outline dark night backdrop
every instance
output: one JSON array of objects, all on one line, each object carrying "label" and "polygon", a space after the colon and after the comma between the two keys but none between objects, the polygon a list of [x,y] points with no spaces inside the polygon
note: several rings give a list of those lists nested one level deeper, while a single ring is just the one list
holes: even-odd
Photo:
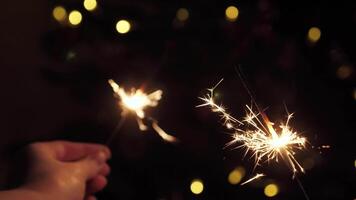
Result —
[{"label": "dark night backdrop", "polygon": [[[243,104],[250,103],[250,99],[234,69],[239,66],[243,72],[260,105],[268,108],[267,113],[277,122],[285,117],[284,102],[295,115],[291,125],[309,139],[308,150],[298,155],[302,164],[309,166],[305,175],[299,176],[311,199],[356,199],[355,174],[355,114],[356,92],[355,78],[356,40],[356,4],[351,1],[292,1],[187,1],[98,1],[100,7],[92,13],[85,10],[80,0],[58,0],[10,1],[1,1],[0,24],[0,87],[1,93],[0,114],[1,134],[0,149],[3,156],[0,166],[0,186],[5,187],[5,181],[9,178],[7,159],[18,148],[32,141],[60,139],[103,143],[120,118],[120,111],[117,107],[106,79],[112,78],[127,87],[143,87],[148,91],[160,88],[164,90],[163,98],[157,108],[149,112],[160,121],[161,126],[180,139],[181,143],[173,145],[163,142],[154,132],[140,133],[133,118],[128,120],[113,144],[112,173],[108,187],[98,195],[99,199],[206,199],[266,199],[262,190],[267,183],[275,182],[280,188],[280,193],[273,199],[304,199],[302,192],[285,166],[272,163],[260,169],[267,173],[268,177],[247,186],[230,185],[227,180],[228,173],[237,166],[243,166],[247,172],[246,176],[251,175],[254,161],[243,157],[242,150],[223,149],[224,144],[230,140],[228,132],[218,122],[218,117],[206,108],[194,108],[200,103],[197,97],[205,93],[204,89],[213,86],[221,77],[226,78],[218,89],[219,99],[238,117],[244,116]],[[59,24],[52,16],[52,10],[57,5],[62,5],[68,10],[77,9],[83,13],[83,21],[77,28]],[[134,25],[129,33],[121,35],[116,32],[115,25],[120,18],[128,19]],[[193,195],[189,190],[190,182],[196,178],[203,179],[205,187],[201,195]],[[240,11],[237,21],[231,23],[225,19],[225,8],[234,4]],[[313,44],[307,41],[308,30],[315,26],[321,29],[321,39]],[[187,8],[190,14],[188,21],[180,22],[175,19],[177,10],[182,7]],[[315,147],[326,144],[332,148],[320,151]]]}]

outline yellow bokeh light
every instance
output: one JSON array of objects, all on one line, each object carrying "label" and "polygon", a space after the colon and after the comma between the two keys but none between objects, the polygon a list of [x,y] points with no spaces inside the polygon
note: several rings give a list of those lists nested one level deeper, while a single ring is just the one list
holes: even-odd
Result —
[{"label": "yellow bokeh light", "polygon": [[242,167],[238,167],[236,168],[229,173],[228,178],[228,182],[233,185],[235,185],[239,183],[241,181],[245,174],[245,169]]},{"label": "yellow bokeh light", "polygon": [[202,180],[198,179],[195,179],[191,182],[190,189],[193,194],[197,194],[197,195],[202,193],[204,189],[204,185]]},{"label": "yellow bokeh light", "polygon": [[79,25],[81,23],[82,19],[82,15],[79,11],[75,10],[74,9],[71,13],[70,11],[69,18],[68,17],[70,24],[75,25]]},{"label": "yellow bokeh light", "polygon": [[321,36],[321,32],[319,28],[317,27],[313,27],[309,29],[308,34],[308,40],[313,43],[317,42],[320,38]]},{"label": "yellow bokeh light", "polygon": [[116,25],[116,28],[117,32],[121,33],[119,34],[124,34],[130,31],[131,27],[131,24],[126,20],[119,20]]},{"label": "yellow bokeh light", "polygon": [[[353,92],[353,97],[355,101],[356,99],[356,89],[354,89]],[[356,166],[356,159],[355,161],[355,168]]]},{"label": "yellow bokeh light", "polygon": [[230,7],[226,8],[225,13],[226,18],[228,21],[232,21],[232,22],[237,20],[239,13],[239,11],[237,7],[233,6],[228,6]]},{"label": "yellow bokeh light", "polygon": [[277,185],[275,184],[268,184],[264,189],[264,194],[268,197],[273,197],[277,195],[279,191],[279,189]]},{"label": "yellow bokeh light", "polygon": [[180,21],[186,21],[189,17],[189,11],[185,8],[182,8],[178,9],[178,10],[176,14],[176,18]]},{"label": "yellow bokeh light", "polygon": [[354,166],[356,169],[356,159],[354,162]]},{"label": "yellow bokeh light", "polygon": [[66,21],[65,20],[67,16],[67,12],[65,8],[61,6],[56,6],[53,10],[52,14],[55,19],[60,22]]},{"label": "yellow bokeh light", "polygon": [[343,65],[338,68],[336,73],[337,73],[338,78],[342,79],[346,79],[350,77],[352,73],[352,69],[351,66],[347,65]]},{"label": "yellow bokeh light", "polygon": [[84,0],[83,4],[85,9],[89,11],[92,11],[96,9],[97,5],[97,1],[95,0]]}]

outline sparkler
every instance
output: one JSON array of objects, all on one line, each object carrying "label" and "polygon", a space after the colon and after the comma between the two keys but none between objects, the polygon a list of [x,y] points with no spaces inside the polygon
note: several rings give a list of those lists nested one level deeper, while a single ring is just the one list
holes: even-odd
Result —
[{"label": "sparkler", "polygon": [[[255,158],[255,167],[259,165],[263,162],[268,162],[272,160],[278,162],[280,157],[286,163],[293,173],[293,177],[295,177],[295,173],[300,172],[304,172],[304,170],[294,156],[297,149],[301,150],[305,147],[306,139],[302,137],[290,127],[289,126],[289,122],[293,115],[294,114],[289,114],[285,123],[280,124],[280,129],[276,129],[272,126],[275,125],[270,121],[265,113],[261,111],[255,112],[251,106],[246,105],[247,113],[243,120],[238,120],[227,113],[223,105],[218,105],[214,100],[214,91],[221,81],[211,89],[208,89],[209,93],[203,97],[199,97],[204,103],[196,107],[209,106],[213,112],[218,112],[223,121],[223,125],[230,129],[234,129],[233,140],[226,145],[229,146],[236,144],[240,144],[235,148],[245,148],[245,155],[251,152],[253,157]],[[245,182],[250,182],[262,176],[259,175]]]},{"label": "sparkler", "polygon": [[109,144],[122,126],[126,118],[127,114],[131,113],[135,114],[139,129],[142,131],[144,131],[148,129],[147,125],[144,122],[145,119],[152,122],[152,127],[163,140],[170,142],[176,142],[177,140],[176,138],[166,133],[162,128],[158,126],[158,122],[151,117],[146,117],[144,110],[148,107],[157,107],[158,103],[162,96],[163,92],[162,90],[157,90],[149,94],[147,94],[140,89],[132,89],[130,93],[128,93],[114,81],[111,78],[108,82],[112,88],[114,92],[115,97],[120,100],[118,104],[122,109],[121,115],[122,117],[118,125],[107,142]]}]

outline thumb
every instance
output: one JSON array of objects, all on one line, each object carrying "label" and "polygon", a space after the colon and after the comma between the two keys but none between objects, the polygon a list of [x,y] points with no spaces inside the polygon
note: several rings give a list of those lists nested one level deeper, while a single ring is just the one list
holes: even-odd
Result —
[{"label": "thumb", "polygon": [[108,155],[103,151],[99,151],[95,154],[89,155],[85,158],[81,160],[76,163],[82,174],[81,174],[86,181],[91,179],[95,177],[98,173],[99,174],[106,161],[108,160]]}]

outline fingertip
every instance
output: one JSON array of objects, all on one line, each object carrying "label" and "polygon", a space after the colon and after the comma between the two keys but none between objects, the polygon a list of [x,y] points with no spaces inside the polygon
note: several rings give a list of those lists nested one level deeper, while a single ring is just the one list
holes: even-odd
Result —
[{"label": "fingertip", "polygon": [[111,151],[107,146],[104,146],[103,150],[105,153],[107,157],[107,159],[111,159],[112,156]]},{"label": "fingertip", "polygon": [[89,194],[93,194],[104,189],[108,182],[105,176],[100,175],[98,176],[97,176],[90,180],[87,185],[87,193]]},{"label": "fingertip", "polygon": [[82,160],[79,162],[77,162],[77,167],[81,170],[83,178],[84,179],[88,181],[97,176],[100,172],[105,164],[105,161],[101,159],[103,159],[104,158],[100,158],[99,159],[100,155],[92,155],[83,160]]},{"label": "fingertip", "polygon": [[99,175],[108,176],[110,174],[111,170],[110,166],[108,164],[104,164],[99,172]]}]

